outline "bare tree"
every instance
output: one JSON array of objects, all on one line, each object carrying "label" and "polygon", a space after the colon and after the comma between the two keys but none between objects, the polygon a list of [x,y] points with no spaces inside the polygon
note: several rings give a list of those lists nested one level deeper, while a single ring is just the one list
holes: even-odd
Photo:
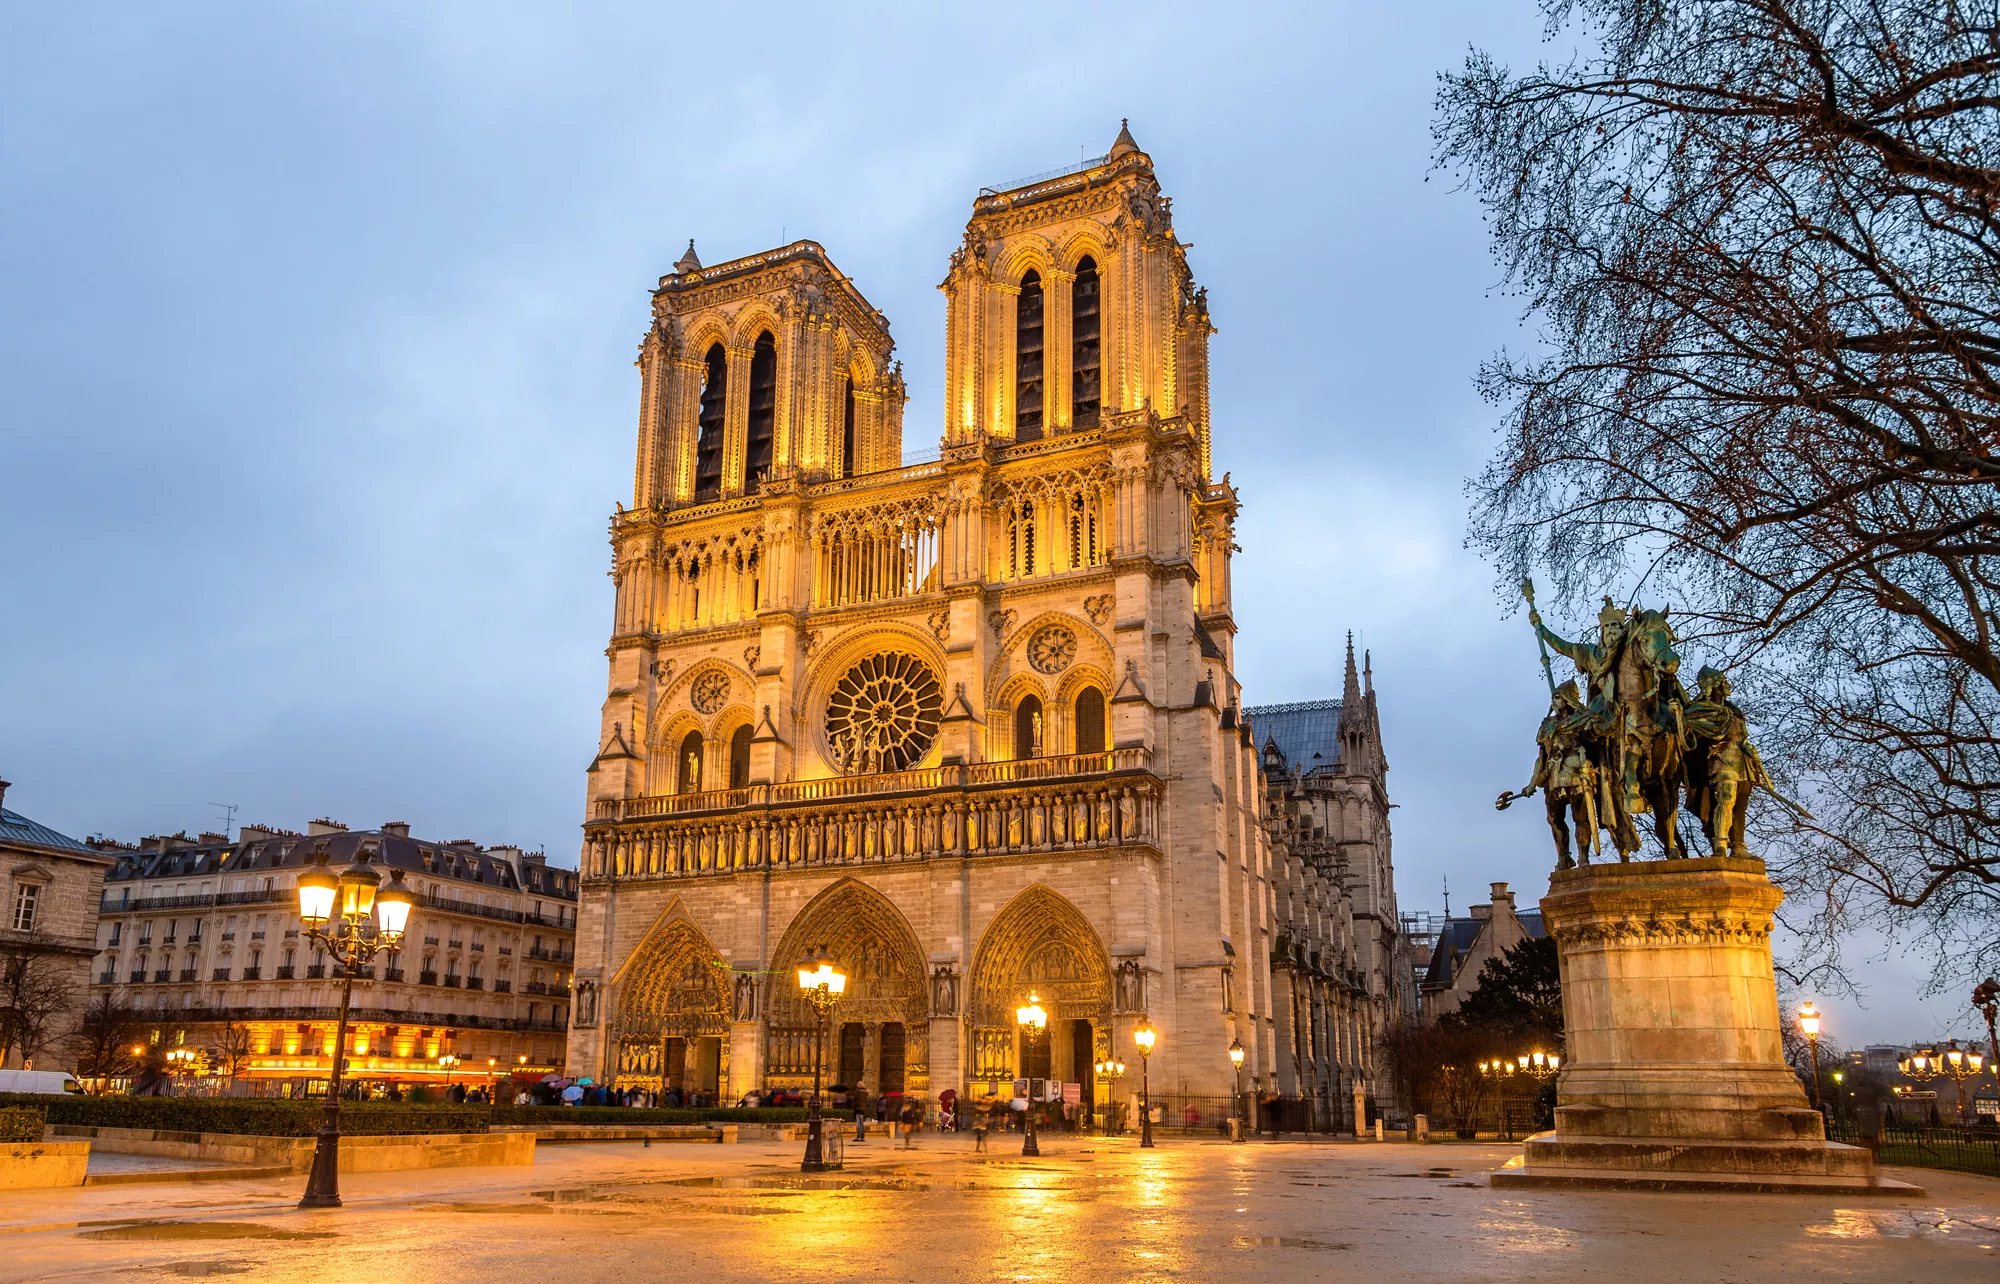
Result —
[{"label": "bare tree", "polygon": [[72,1042],[78,1078],[106,1083],[111,1079],[131,1075],[139,1064],[139,1053],[146,1031],[144,1019],[139,1013],[116,1002],[110,992],[102,992],[89,1002]]},{"label": "bare tree", "polygon": [[1541,329],[1536,350],[1484,365],[1479,386],[1506,413],[1500,449],[1473,484],[1472,542],[1495,560],[1505,585],[1540,570],[1573,608],[1602,591],[1661,596],[1737,677],[1775,769],[1803,795],[1817,822],[1765,808],[1757,823],[1813,942],[1800,968],[1837,968],[1839,934],[1859,918],[1936,941],[1939,984],[1991,954],[2000,928],[2000,264],[2000,0],[1543,0],[1552,35],[1575,38],[1588,53],[1517,76],[1479,52],[1441,84],[1435,133],[1439,163],[1465,175],[1487,209],[1498,258]]},{"label": "bare tree", "polygon": [[44,1050],[78,1006],[79,990],[75,980],[74,960],[40,930],[12,934],[0,947],[0,1064],[17,1051],[25,1063]]},{"label": "bare tree", "polygon": [[250,1027],[238,1022],[228,1022],[218,1031],[211,1058],[214,1066],[229,1078],[237,1077],[250,1057],[252,1046]]}]

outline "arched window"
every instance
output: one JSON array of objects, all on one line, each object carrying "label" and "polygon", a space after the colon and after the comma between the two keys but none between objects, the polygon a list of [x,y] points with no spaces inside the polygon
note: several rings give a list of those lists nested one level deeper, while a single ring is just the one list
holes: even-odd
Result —
[{"label": "arched window", "polygon": [[1044,300],[1042,283],[1038,273],[1031,270],[1022,280],[1017,302],[1016,399],[1016,421],[1015,440],[1020,441],[1038,440],[1043,434],[1043,324]]},{"label": "arched window", "polygon": [[727,357],[722,344],[714,343],[705,356],[706,369],[699,403],[695,477],[696,497],[712,496],[720,492],[723,454],[727,375]]},{"label": "arched window", "polygon": [[690,731],[681,742],[678,758],[678,793],[698,793],[701,789],[703,744],[703,737],[699,731]]},{"label": "arched window", "polygon": [[1022,699],[1016,710],[1014,724],[1014,757],[1019,760],[1040,756],[1043,742],[1043,704],[1038,696],[1030,695]]},{"label": "arched window", "polygon": [[844,422],[841,453],[840,477],[850,477],[855,475],[856,452],[856,415],[853,379],[850,373],[846,381],[844,412]]},{"label": "arched window", "polygon": [[775,341],[767,330],[760,334],[754,346],[750,372],[747,444],[744,491],[754,492],[769,471],[772,461],[775,418],[776,362]]},{"label": "arched window", "polygon": [[1079,754],[1100,753],[1106,750],[1104,693],[1093,687],[1082,690],[1076,698],[1074,710],[1074,752]]},{"label": "arched window", "polygon": [[1086,257],[1079,262],[1072,288],[1072,422],[1077,429],[1092,427],[1098,423],[1101,395],[1100,293],[1098,268],[1093,259]]},{"label": "arched window", "polygon": [[737,728],[731,735],[729,749],[729,789],[745,788],[749,781],[752,729],[746,725]]}]

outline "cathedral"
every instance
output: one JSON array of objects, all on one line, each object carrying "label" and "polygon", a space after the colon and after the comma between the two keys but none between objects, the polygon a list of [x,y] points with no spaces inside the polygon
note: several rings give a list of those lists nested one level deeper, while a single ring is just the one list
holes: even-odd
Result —
[{"label": "cathedral", "polygon": [[[1404,1018],[1379,928],[1388,881],[1388,806],[1372,692],[1351,688],[1323,749],[1301,732],[1259,742],[1237,677],[1230,575],[1238,495],[1212,468],[1208,308],[1148,156],[1122,128],[1108,154],[1063,172],[980,193],[940,286],[947,299],[944,420],[936,461],[904,465],[905,384],[886,318],[812,240],[706,267],[690,249],[658,285],[642,347],[634,495],[610,526],[616,600],[599,745],[589,773],[569,1071],[607,1084],[742,1094],[811,1084],[816,1055],[828,1080],[921,1097],[1010,1095],[1016,1077],[1058,1081],[1085,1110],[1137,1092],[1141,1065],[1132,1032],[1150,1024],[1159,1039],[1147,1068],[1155,1097],[1229,1099],[1232,1041],[1247,1051],[1242,1082],[1301,1101],[1328,1127],[1377,1089],[1372,1050],[1383,1024]],[[797,961],[822,948],[850,978],[824,1028],[797,988]],[[1017,1027],[1015,1010],[1033,996],[1048,1014],[1044,1029]],[[1094,1063],[1125,1061],[1125,1081],[1099,1082]]]}]

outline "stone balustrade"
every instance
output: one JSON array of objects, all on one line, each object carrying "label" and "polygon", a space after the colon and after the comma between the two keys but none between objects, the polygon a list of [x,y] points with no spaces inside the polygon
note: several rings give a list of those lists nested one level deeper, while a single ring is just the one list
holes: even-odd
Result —
[{"label": "stone balustrade", "polygon": [[635,880],[723,874],[746,869],[774,869],[1154,845],[1157,839],[1160,780],[1150,771],[1150,750],[1124,749],[1109,752],[985,763],[623,800],[599,800],[586,831],[584,878],[588,880]]}]

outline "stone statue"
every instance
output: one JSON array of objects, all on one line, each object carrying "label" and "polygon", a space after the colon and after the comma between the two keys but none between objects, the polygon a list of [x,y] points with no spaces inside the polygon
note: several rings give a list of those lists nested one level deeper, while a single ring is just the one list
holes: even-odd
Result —
[{"label": "stone statue", "polygon": [[756,1016],[756,980],[748,974],[738,974],[735,979],[733,1009],[733,1020],[746,1021],[754,1020]]},{"label": "stone statue", "polygon": [[595,981],[585,980],[577,983],[575,999],[575,1024],[580,1027],[588,1027],[595,1026],[597,1022],[597,987]]},{"label": "stone statue", "polygon": [[[1585,729],[1596,717],[1585,709],[1573,678],[1556,687],[1549,711],[1537,732],[1538,754],[1530,781],[1522,791],[1500,794],[1495,807],[1504,811],[1513,800],[1531,798],[1538,788],[1543,792],[1548,820],[1558,851],[1558,868],[1572,868],[1579,857],[1586,865],[1597,848],[1598,800],[1601,776],[1585,745]],[[1570,828],[1574,827],[1576,858],[1572,857]]]},{"label": "stone statue", "polygon": [[1121,1012],[1143,1011],[1144,1006],[1144,987],[1143,974],[1137,959],[1126,958],[1117,967],[1114,983],[1115,1009]]},{"label": "stone statue", "polygon": [[948,1017],[957,1015],[956,977],[949,967],[941,965],[934,970],[932,989],[932,1015]]}]

